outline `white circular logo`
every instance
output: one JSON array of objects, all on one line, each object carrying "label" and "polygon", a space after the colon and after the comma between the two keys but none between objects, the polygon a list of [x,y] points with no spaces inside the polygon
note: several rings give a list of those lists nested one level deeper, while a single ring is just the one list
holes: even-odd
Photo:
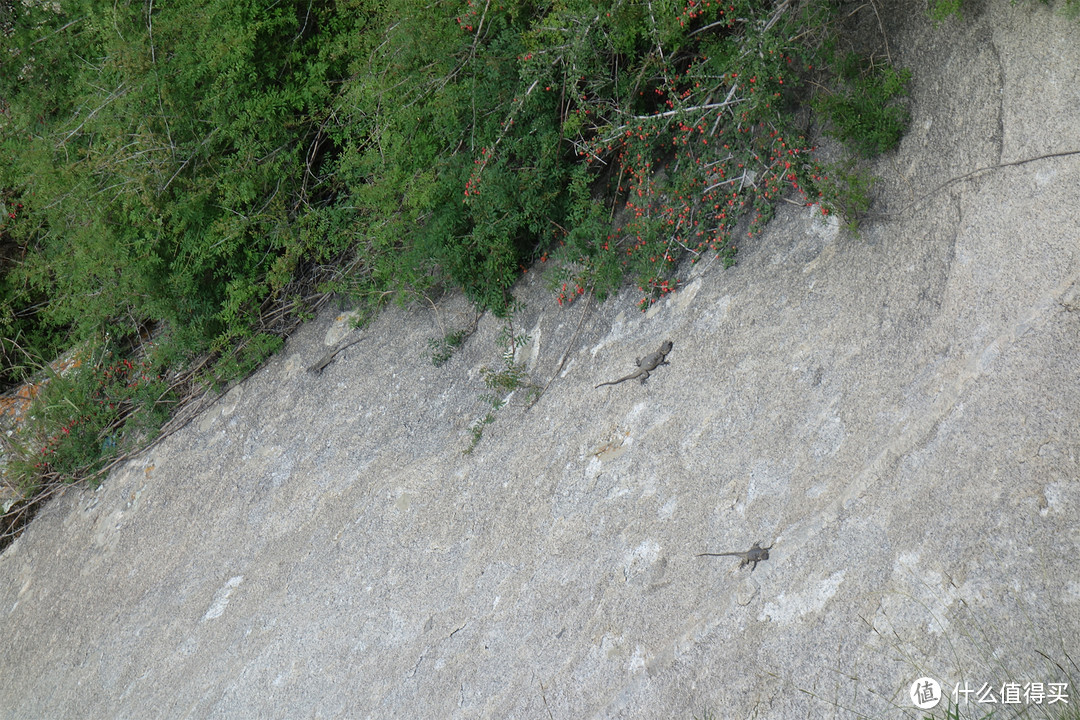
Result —
[{"label": "white circular logo", "polygon": [[931,709],[937,706],[941,700],[941,688],[939,683],[931,677],[922,677],[913,682],[910,688],[909,693],[912,702],[915,707],[922,710]]}]

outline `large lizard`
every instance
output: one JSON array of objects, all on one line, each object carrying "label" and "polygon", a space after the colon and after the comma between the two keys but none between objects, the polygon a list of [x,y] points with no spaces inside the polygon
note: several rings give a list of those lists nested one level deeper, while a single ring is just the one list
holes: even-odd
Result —
[{"label": "large lizard", "polygon": [[631,374],[614,381],[602,383],[594,387],[598,388],[607,385],[614,385],[622,382],[640,377],[643,385],[651,372],[661,365],[670,364],[665,360],[666,356],[672,349],[673,345],[671,341],[665,341],[658,350],[647,356],[637,358],[636,363],[639,369]]},{"label": "large lizard", "polygon": [[742,552],[700,553],[698,556],[734,556],[742,558],[739,568],[751,563],[751,573],[756,567],[757,563],[769,559],[769,550],[773,547],[761,548],[759,542],[755,542],[750,550]]}]

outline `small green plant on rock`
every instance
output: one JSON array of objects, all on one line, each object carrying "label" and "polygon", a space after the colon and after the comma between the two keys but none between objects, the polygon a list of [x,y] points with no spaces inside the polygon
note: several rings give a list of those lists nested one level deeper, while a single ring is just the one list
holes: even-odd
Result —
[{"label": "small green plant on rock", "polygon": [[464,452],[464,454],[471,454],[482,438],[484,426],[494,422],[495,416],[493,412],[488,412],[483,418],[478,421],[470,428],[471,440],[469,447]]},{"label": "small green plant on rock", "polygon": [[842,219],[847,230],[857,234],[860,219],[864,216],[870,205],[871,197],[870,193],[875,179],[859,168],[853,157],[843,161],[824,165],[822,174],[815,179],[814,188],[821,198],[820,207],[824,219],[832,214]]},{"label": "small green plant on rock", "polygon": [[486,367],[481,369],[481,374],[485,383],[495,394],[482,397],[496,409],[503,406],[508,395],[519,389],[524,388],[530,392],[530,400],[540,389],[528,379],[528,373],[523,364],[515,361],[517,351],[530,341],[530,337],[525,334],[514,335],[512,325],[509,323],[502,329],[496,343],[502,348],[502,369],[494,370]]},{"label": "small green plant on rock", "polygon": [[934,22],[937,25],[945,21],[950,17],[954,16],[958,19],[962,18],[961,6],[962,0],[933,0],[928,11],[930,17]]},{"label": "small green plant on rock", "polygon": [[463,344],[469,333],[463,330],[448,332],[443,338],[428,338],[428,346],[432,362],[435,367],[440,367],[444,365]]},{"label": "small green plant on rock", "polygon": [[[527,334],[514,334],[512,323],[509,319],[497,338],[497,343],[502,349],[502,367],[498,369],[483,367],[480,371],[484,383],[492,392],[481,395],[480,399],[491,406],[492,411],[472,427],[472,442],[466,453],[471,452],[482,437],[483,426],[494,422],[494,412],[504,407],[510,394],[520,389],[527,390],[526,406],[531,405],[539,396],[541,388],[530,380],[524,364],[516,362],[517,350],[529,342],[530,338]],[[518,304],[512,303],[511,309],[519,309]]]},{"label": "small green plant on rock", "polygon": [[813,106],[828,122],[826,132],[865,156],[870,157],[892,150],[898,145],[910,119],[907,109],[897,101],[906,94],[911,75],[908,69],[897,70],[889,64],[881,64],[853,53],[847,53],[835,61],[837,83],[832,92],[819,94]]}]

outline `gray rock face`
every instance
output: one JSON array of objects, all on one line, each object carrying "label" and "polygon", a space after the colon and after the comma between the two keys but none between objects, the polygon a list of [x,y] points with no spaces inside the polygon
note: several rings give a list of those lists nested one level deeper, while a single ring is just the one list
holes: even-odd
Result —
[{"label": "gray rock face", "polygon": [[[575,340],[582,302],[560,311],[531,272],[517,292],[529,305],[518,322],[533,338],[523,357],[540,385],[570,356],[542,398],[527,412],[518,392],[469,455],[470,426],[485,414],[480,366],[496,364],[497,322],[487,317],[461,352],[438,370],[424,356],[427,341],[467,305],[452,299],[439,313],[390,309],[318,376],[304,370],[341,338],[341,320],[325,316],[305,327],[280,356],[181,431],[114,474],[99,490],[74,489],[45,509],[0,561],[0,715],[7,717],[687,718],[710,709],[715,717],[920,717],[907,693],[921,675],[936,678],[945,690],[1065,680],[1036,650],[1071,668],[1080,634],[1080,154],[1028,159],[1080,150],[1080,26],[1035,3],[990,2],[974,17],[936,31],[920,18],[921,4],[881,10],[894,62],[914,69],[912,131],[879,165],[879,210],[904,212],[869,221],[858,239],[798,208],[784,204],[764,234],[743,244],[737,267],[701,263],[684,288],[642,316],[630,292],[590,309]],[[591,386],[633,370],[633,359],[671,337],[675,349],[646,385]],[[734,558],[701,558],[697,553],[743,550],[756,541],[773,548],[752,574]],[[1008,162],[1012,164],[945,185],[950,178]]]}]

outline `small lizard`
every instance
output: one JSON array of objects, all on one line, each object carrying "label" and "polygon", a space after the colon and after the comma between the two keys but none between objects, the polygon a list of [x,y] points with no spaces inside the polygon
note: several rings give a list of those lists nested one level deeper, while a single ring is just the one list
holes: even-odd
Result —
[{"label": "small lizard", "polygon": [[329,351],[316,363],[308,367],[308,371],[314,374],[320,374],[324,368],[330,364],[338,353],[362,340],[363,336],[360,337],[347,343],[337,345]]},{"label": "small lizard", "polygon": [[705,556],[734,556],[742,558],[739,568],[743,567],[748,564],[751,564],[751,573],[756,567],[757,563],[769,559],[769,551],[772,547],[772,545],[766,548],[761,548],[759,542],[755,542],[748,551],[740,552],[702,553],[698,554],[698,557]]},{"label": "small lizard", "polygon": [[670,364],[665,360],[666,356],[672,349],[673,345],[671,341],[665,341],[656,352],[646,356],[637,358],[636,363],[639,369],[636,372],[614,381],[602,383],[594,387],[597,388],[607,385],[614,385],[622,382],[640,377],[643,385],[651,372],[661,365]]}]

